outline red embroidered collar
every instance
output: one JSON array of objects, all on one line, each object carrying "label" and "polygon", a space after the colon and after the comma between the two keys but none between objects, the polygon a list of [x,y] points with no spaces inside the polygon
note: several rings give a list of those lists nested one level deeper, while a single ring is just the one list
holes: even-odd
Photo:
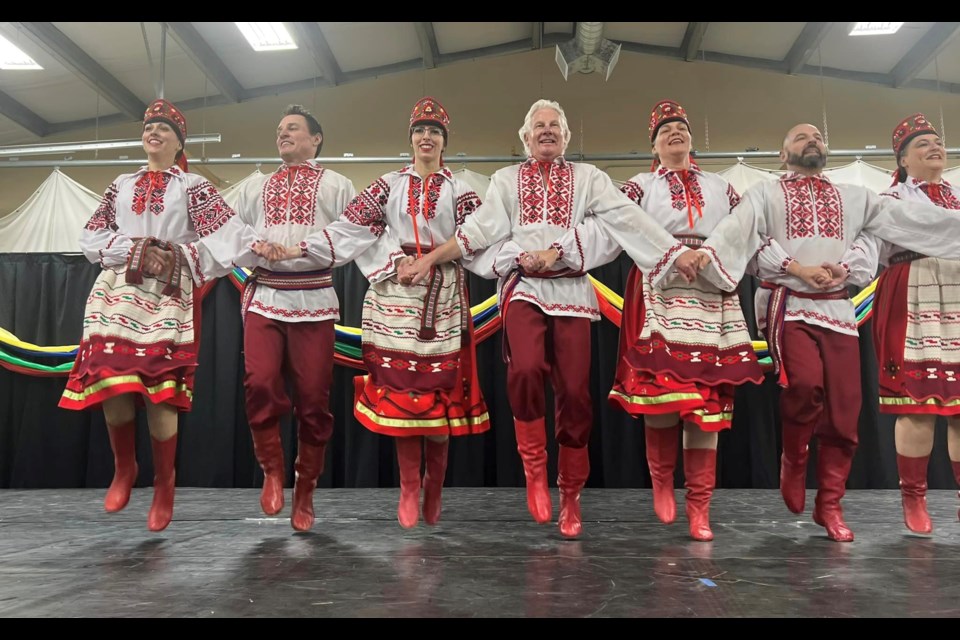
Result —
[{"label": "red embroidered collar", "polygon": [[[661,164],[657,170],[657,177],[663,177],[670,173],[677,173],[682,170],[667,169],[667,168]],[[695,162],[691,161],[689,171],[701,174],[705,173],[703,171]]]},{"label": "red embroidered collar", "polygon": [[942,178],[941,179],[940,183],[928,183],[928,182],[915,177],[911,177],[909,182],[911,186],[919,188],[927,184],[938,184],[941,186],[952,187],[952,185],[946,180]]},{"label": "red embroidered collar", "polygon": [[297,165],[291,165],[283,164],[274,172],[276,173],[285,172],[294,169],[300,170],[301,169],[309,169],[315,171],[322,171],[323,167],[314,158]]},{"label": "red embroidered collar", "polygon": [[[442,166],[439,170],[430,175],[440,175],[447,179],[452,181],[454,177],[451,171],[446,166]],[[419,178],[419,174],[416,173],[413,164],[409,164],[396,172],[402,175],[408,174]]]},{"label": "red embroidered collar", "polygon": [[780,177],[780,181],[788,181],[810,179],[815,179],[832,184],[832,182],[827,175],[821,172],[812,176],[805,175],[798,172],[790,171]]},{"label": "red embroidered collar", "polygon": [[137,172],[132,175],[136,176],[140,176],[149,173],[164,173],[169,174],[174,177],[183,177],[183,172],[177,165],[172,165],[172,166],[162,171],[156,172],[152,172],[147,166],[143,166],[139,168]]},{"label": "red embroidered collar", "polygon": [[[557,164],[562,166],[566,164],[567,162],[564,156],[559,156],[553,160],[552,164]],[[532,156],[527,158],[524,164],[531,164],[537,163],[541,162]]]}]

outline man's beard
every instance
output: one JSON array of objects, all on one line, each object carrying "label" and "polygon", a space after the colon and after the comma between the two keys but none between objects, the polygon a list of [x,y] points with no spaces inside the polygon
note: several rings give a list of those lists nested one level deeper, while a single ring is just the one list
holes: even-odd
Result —
[{"label": "man's beard", "polygon": [[798,166],[810,169],[821,169],[826,166],[827,160],[826,154],[821,154],[818,148],[816,155],[802,153],[800,154],[788,153],[786,164],[793,166]]}]

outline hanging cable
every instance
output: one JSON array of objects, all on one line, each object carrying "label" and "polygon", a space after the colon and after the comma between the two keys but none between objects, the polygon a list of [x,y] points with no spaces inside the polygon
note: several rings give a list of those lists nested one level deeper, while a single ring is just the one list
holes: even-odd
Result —
[{"label": "hanging cable", "polygon": [[543,61],[544,57],[543,50],[538,51],[539,87],[539,93],[536,99],[540,99],[543,98],[543,79],[544,75],[543,68]]},{"label": "hanging cable", "polygon": [[584,156],[584,133],[583,120],[581,117],[580,123],[579,146],[580,146],[579,157],[581,160]]},{"label": "hanging cable", "polygon": [[945,148],[947,143],[946,136],[943,109],[943,101],[940,86],[940,78],[938,62],[939,56],[935,56],[936,89],[938,94],[939,104],[940,127],[939,131],[942,144]]},{"label": "hanging cable", "polygon": [[[96,97],[96,107],[95,130],[95,141],[98,142],[99,140],[99,126],[100,104],[100,94],[97,90]],[[99,149],[94,149],[94,159],[98,159],[98,155]]]},{"label": "hanging cable", "polygon": [[[709,152],[710,148],[709,137],[709,130],[708,113],[709,111],[706,98],[707,92],[704,88],[704,81],[700,83],[701,91],[701,101],[703,105],[704,113],[704,143],[706,152]],[[701,49],[701,58],[705,66],[705,51]]]},{"label": "hanging cable", "polygon": [[818,44],[818,60],[820,80],[821,99],[822,103],[823,132],[823,138],[824,144],[829,150],[829,136],[827,118],[827,110],[825,96],[823,69],[821,52],[821,48]]},{"label": "hanging cable", "polygon": [[155,96],[159,97],[161,92],[159,87],[157,75],[150,48],[147,32],[145,26],[145,22],[141,22],[140,25],[146,51],[147,58],[153,83]]},{"label": "hanging cable", "polygon": [[166,61],[167,24],[165,22],[161,22],[160,51],[159,59],[160,67],[160,72],[159,77],[160,81],[159,85],[158,98],[165,98],[165,83]]},{"label": "hanging cable", "polygon": [[[202,114],[202,131],[205,135],[206,131],[205,119],[207,108],[208,79],[206,74],[204,74],[204,96]],[[202,142],[201,153],[201,158],[207,158],[205,150],[206,141]]]}]

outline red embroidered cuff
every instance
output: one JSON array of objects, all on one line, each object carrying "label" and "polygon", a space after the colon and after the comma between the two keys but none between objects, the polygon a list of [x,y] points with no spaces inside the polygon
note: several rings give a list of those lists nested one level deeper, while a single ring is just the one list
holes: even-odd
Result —
[{"label": "red embroidered cuff", "polygon": [[301,257],[307,257],[308,255],[307,243],[305,241],[301,241],[298,245],[300,249]]},{"label": "red embroidered cuff", "polygon": [[558,254],[557,261],[563,260],[565,253],[563,248],[559,242],[555,242],[550,245],[550,248],[555,249]]},{"label": "red embroidered cuff", "polygon": [[469,240],[462,232],[460,228],[458,227],[456,232],[456,236],[460,245],[461,245],[465,257],[474,255],[475,251],[471,248]]},{"label": "red embroidered cuff", "polygon": [[780,270],[783,275],[788,275],[788,268],[790,264],[796,261],[795,259],[791,258],[787,258],[782,261],[780,266]]}]

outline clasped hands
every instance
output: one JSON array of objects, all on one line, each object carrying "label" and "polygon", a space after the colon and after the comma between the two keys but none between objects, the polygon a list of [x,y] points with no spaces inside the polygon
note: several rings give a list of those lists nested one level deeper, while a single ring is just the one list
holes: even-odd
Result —
[{"label": "clasped hands", "polygon": [[157,277],[172,270],[174,259],[174,253],[170,250],[162,249],[154,245],[149,245],[144,249],[142,261],[142,271],[147,274],[152,276]]},{"label": "clasped hands", "polygon": [[285,246],[280,243],[261,241],[253,243],[252,251],[257,255],[271,262],[301,257],[301,250],[299,246]]},{"label": "clasped hands", "polygon": [[[408,286],[416,284],[428,277],[435,264],[432,254],[426,254],[418,258],[411,256],[405,256],[396,262],[397,278],[400,284]],[[525,273],[537,273],[551,270],[559,258],[559,253],[554,247],[545,250],[528,252],[523,252],[518,260],[519,265]]]},{"label": "clasped hands", "polygon": [[673,267],[687,283],[691,283],[696,280],[699,273],[711,260],[710,255],[703,251],[688,250],[681,253],[675,261]]},{"label": "clasped hands", "polygon": [[814,289],[825,291],[834,289],[846,281],[849,274],[844,267],[836,263],[825,262],[818,266],[810,266],[802,265],[794,260],[787,268],[787,273],[799,278]]},{"label": "clasped hands", "polygon": [[[849,273],[841,264],[824,262],[818,266],[805,266],[794,260],[788,266],[787,273],[799,278],[813,288],[825,291],[834,289],[846,281]],[[693,282],[697,276],[712,260],[710,254],[702,250],[691,250],[682,253],[674,263],[674,267],[687,283]]]}]

